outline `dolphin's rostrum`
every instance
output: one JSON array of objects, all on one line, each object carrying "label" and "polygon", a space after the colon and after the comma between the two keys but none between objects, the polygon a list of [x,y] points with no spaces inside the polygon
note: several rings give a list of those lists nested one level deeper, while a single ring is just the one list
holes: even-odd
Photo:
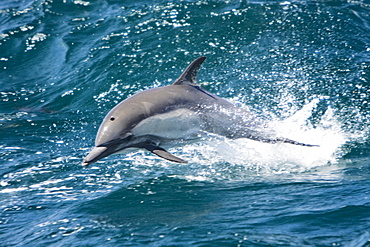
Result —
[{"label": "dolphin's rostrum", "polygon": [[95,142],[95,147],[85,158],[82,165],[86,166],[112,154],[119,153],[129,148],[140,148],[145,149],[163,158],[173,162],[186,163],[186,161],[173,155],[161,147],[185,140],[197,138],[204,132],[212,133],[234,139],[239,138],[247,138],[263,142],[272,143],[281,142],[304,146],[315,146],[302,143],[285,138],[278,137],[270,130],[264,126],[261,120],[245,108],[236,106],[228,101],[210,93],[202,88],[197,83],[197,72],[206,58],[201,56],[193,61],[172,85],[149,89],[138,93],[126,99],[113,108],[105,117],[98,131]]}]

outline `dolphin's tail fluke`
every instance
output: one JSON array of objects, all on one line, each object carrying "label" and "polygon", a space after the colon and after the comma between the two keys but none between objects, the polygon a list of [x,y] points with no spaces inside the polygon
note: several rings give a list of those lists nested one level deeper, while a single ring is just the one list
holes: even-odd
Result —
[{"label": "dolphin's tail fluke", "polygon": [[284,138],[276,138],[276,141],[275,142],[287,143],[295,145],[303,146],[312,147],[319,147],[319,145],[309,144],[298,142],[290,139]]},{"label": "dolphin's tail fluke", "polygon": [[246,138],[266,143],[272,143],[270,144],[281,143],[285,143],[302,146],[311,147],[317,147],[320,145],[309,144],[303,143],[286,138],[276,137],[277,138],[272,138],[256,137],[252,137],[250,136]]}]

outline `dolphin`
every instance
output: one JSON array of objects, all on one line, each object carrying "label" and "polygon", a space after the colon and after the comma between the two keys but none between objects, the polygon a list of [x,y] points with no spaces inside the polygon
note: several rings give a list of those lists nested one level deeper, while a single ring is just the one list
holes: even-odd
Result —
[{"label": "dolphin", "polygon": [[186,163],[186,161],[166,151],[162,146],[177,144],[185,141],[199,138],[205,134],[211,133],[233,139],[240,138],[245,138],[268,143],[288,143],[303,146],[317,146],[302,143],[286,138],[276,136],[274,132],[268,129],[261,119],[244,107],[240,107],[203,89],[197,82],[197,73],[206,57],[202,56],[196,59],[190,64],[176,81],[171,85],[154,88],[142,91],[124,100],[113,108],[105,117],[99,128],[95,141],[95,146],[81,164],[85,167],[112,154],[116,154],[133,148],[140,149],[145,149],[160,157],[173,162]]}]

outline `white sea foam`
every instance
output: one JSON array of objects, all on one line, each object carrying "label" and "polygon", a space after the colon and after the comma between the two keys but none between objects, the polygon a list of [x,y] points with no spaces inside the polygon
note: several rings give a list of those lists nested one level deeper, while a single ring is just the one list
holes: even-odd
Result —
[{"label": "white sea foam", "polygon": [[314,100],[292,115],[284,120],[271,120],[270,126],[275,129],[279,136],[289,138],[299,142],[316,145],[318,147],[311,147],[294,145],[285,143],[270,144],[243,138],[234,140],[221,137],[214,137],[210,140],[200,143],[190,144],[182,148],[183,154],[190,154],[188,161],[199,164],[191,166],[195,173],[191,173],[189,168],[185,177],[192,180],[199,177],[212,179],[234,178],[243,177],[255,174],[292,174],[303,173],[312,169],[316,169],[315,173],[319,173],[316,168],[324,169],[330,167],[329,171],[337,164],[339,159],[344,155],[343,146],[349,139],[348,135],[341,129],[341,125],[335,116],[333,110],[329,107],[322,116],[320,121],[314,126],[308,121],[318,102]]}]

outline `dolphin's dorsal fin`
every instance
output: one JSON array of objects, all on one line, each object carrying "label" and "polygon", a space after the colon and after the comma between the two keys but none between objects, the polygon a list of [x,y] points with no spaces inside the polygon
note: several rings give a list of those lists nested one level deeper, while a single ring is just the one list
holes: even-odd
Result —
[{"label": "dolphin's dorsal fin", "polygon": [[207,58],[203,56],[194,60],[185,70],[181,75],[172,85],[177,85],[186,84],[197,85],[197,73],[201,65],[204,61]]}]

